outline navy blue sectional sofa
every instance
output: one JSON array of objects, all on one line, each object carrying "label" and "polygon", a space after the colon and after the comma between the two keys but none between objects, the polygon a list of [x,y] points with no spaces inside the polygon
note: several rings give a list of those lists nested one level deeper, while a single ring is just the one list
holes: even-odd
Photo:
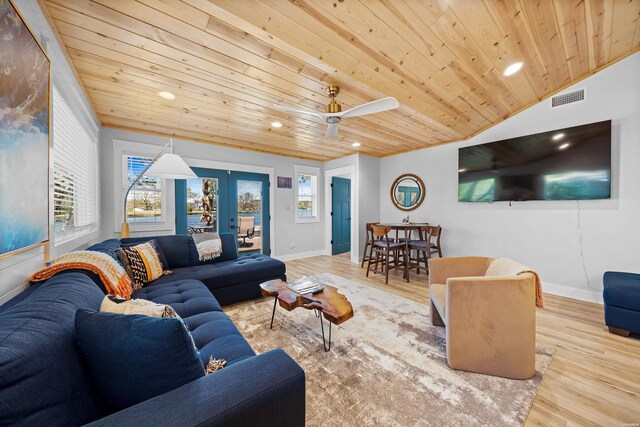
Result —
[{"label": "navy blue sectional sofa", "polygon": [[[191,251],[195,249],[187,236],[165,236],[156,238],[173,273],[158,280],[135,292],[132,297],[171,305],[184,320],[205,360],[211,356],[227,360],[227,367],[151,399],[117,412],[107,407],[95,387],[75,343],[75,312],[81,308],[98,310],[105,294],[96,276],[86,271],[73,271],[61,273],[44,282],[34,284],[15,298],[0,307],[0,424],[66,426],[86,424],[112,426],[204,425],[221,426],[303,426],[305,421],[305,374],[297,363],[279,348],[257,356],[221,308],[217,295],[227,303],[260,295],[256,283],[271,277],[284,277],[284,267],[280,262],[261,255],[237,256],[234,239],[223,235],[223,256],[214,263],[200,263]],[[111,252],[121,244],[131,244],[137,239],[127,239],[122,242],[114,239],[103,242],[90,249]],[[113,355],[126,363],[127,354]]]},{"label": "navy blue sectional sofa", "polygon": [[640,274],[627,272],[621,272],[609,271],[604,273],[603,280],[603,291],[605,318],[605,322],[611,332],[628,337],[629,333],[640,334]]}]

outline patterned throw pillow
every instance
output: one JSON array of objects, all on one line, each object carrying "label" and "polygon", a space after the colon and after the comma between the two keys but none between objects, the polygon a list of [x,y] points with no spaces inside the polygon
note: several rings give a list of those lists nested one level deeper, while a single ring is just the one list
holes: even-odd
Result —
[{"label": "patterned throw pillow", "polygon": [[100,307],[100,312],[108,312],[122,314],[139,314],[159,318],[174,318],[181,319],[181,318],[172,307],[168,305],[155,303],[151,301],[142,299],[136,299],[126,300],[113,295],[106,295],[103,300]]},{"label": "patterned throw pillow", "polygon": [[134,291],[140,289],[146,284],[155,280],[163,275],[163,268],[154,242],[150,241],[131,247],[121,248],[118,253],[119,258],[132,281],[132,287]]}]

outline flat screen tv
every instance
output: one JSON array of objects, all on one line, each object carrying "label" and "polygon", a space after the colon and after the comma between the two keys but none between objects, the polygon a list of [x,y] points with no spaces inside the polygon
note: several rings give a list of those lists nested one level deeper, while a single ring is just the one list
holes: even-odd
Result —
[{"label": "flat screen tv", "polygon": [[611,120],[503,140],[459,149],[459,162],[458,201],[463,202],[521,201],[530,200],[566,200],[609,199],[611,195]]}]

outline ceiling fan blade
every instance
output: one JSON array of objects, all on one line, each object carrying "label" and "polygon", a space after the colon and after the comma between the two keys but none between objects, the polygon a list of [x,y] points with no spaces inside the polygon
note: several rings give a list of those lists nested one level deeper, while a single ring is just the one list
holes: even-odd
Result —
[{"label": "ceiling fan blade", "polygon": [[274,108],[277,110],[285,112],[290,113],[301,115],[309,115],[315,117],[319,119],[323,119],[323,115],[319,113],[314,111],[304,110],[294,107],[282,105],[274,104]]},{"label": "ceiling fan blade", "polygon": [[337,135],[338,133],[338,124],[336,123],[332,123],[328,125],[325,135],[325,138],[328,139],[333,137]]},{"label": "ceiling fan blade", "polygon": [[387,97],[364,104],[350,109],[338,114],[341,118],[345,118],[354,117],[377,113],[397,108],[399,107],[399,102],[395,98],[391,97]]}]

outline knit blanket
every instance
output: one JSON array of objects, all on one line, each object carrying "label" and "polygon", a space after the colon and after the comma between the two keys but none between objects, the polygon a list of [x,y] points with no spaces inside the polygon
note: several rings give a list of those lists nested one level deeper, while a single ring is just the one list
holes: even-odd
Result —
[{"label": "knit blanket", "polygon": [[105,253],[93,251],[77,251],[68,253],[57,258],[47,267],[31,275],[28,279],[32,282],[37,282],[47,280],[59,272],[76,269],[88,270],[98,275],[108,293],[129,299],[132,293],[132,284],[131,280],[121,265],[112,257]]},{"label": "knit blanket", "polygon": [[194,233],[192,237],[197,248],[200,261],[206,261],[214,259],[222,254],[222,244],[218,233],[206,232],[202,233]]},{"label": "knit blanket", "polygon": [[502,257],[494,259],[490,264],[484,276],[512,276],[527,273],[533,274],[535,278],[536,306],[540,308],[544,308],[544,303],[542,291],[542,286],[540,278],[537,272],[526,266],[508,258]]}]

